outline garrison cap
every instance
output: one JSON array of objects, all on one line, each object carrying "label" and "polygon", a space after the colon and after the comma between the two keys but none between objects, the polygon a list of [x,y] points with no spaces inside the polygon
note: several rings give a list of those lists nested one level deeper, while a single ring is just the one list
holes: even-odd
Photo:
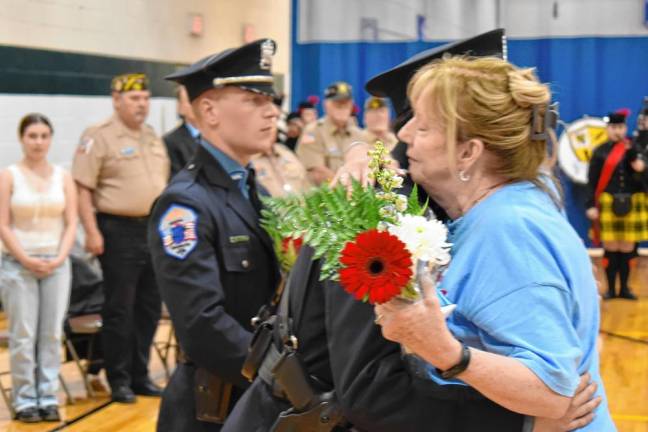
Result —
[{"label": "garrison cap", "polygon": [[192,101],[209,89],[230,86],[235,86],[250,91],[275,96],[271,69],[272,65],[272,57],[276,51],[276,42],[271,39],[261,39],[237,48],[232,48],[204,58],[185,68],[164,78],[186,86],[190,101]]},{"label": "garrison cap", "polygon": [[148,90],[149,86],[149,81],[146,75],[142,73],[128,73],[115,76],[111,82],[111,91],[122,93],[130,91],[135,91]]},{"label": "garrison cap", "polygon": [[496,29],[470,38],[450,43],[424,51],[414,56],[397,66],[373,77],[366,83],[365,88],[370,94],[380,97],[386,97],[390,99],[397,115],[403,114],[409,107],[409,102],[407,98],[407,87],[410,80],[418,69],[435,59],[441,58],[445,55],[464,55],[481,57],[492,56],[506,59],[506,38],[503,29]]},{"label": "garrison cap", "polygon": [[324,93],[325,99],[340,100],[352,99],[352,88],[350,84],[346,82],[342,81],[338,81],[331,84],[326,88]]},{"label": "garrison cap", "polygon": [[377,109],[385,107],[389,106],[388,105],[387,99],[373,96],[368,97],[365,101],[364,107],[365,111]]}]

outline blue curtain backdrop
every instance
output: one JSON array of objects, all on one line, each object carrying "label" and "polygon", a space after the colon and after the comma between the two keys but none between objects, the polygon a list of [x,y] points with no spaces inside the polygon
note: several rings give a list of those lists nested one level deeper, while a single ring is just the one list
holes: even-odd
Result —
[{"label": "blue curtain backdrop", "polygon": [[[584,115],[601,116],[620,107],[628,107],[633,111],[629,121],[629,131],[634,130],[637,114],[644,96],[648,95],[648,37],[572,37],[516,40],[508,38],[508,59],[518,66],[536,66],[541,81],[551,83],[555,101],[560,103],[561,118],[570,123]],[[345,80],[353,86],[355,102],[361,107],[367,95],[363,84],[371,77],[400,63],[418,52],[443,44],[448,41],[374,42],[334,42],[298,44],[298,0],[293,0],[292,33],[292,76],[291,99],[293,109],[310,95],[322,96],[323,89],[334,80]],[[563,179],[568,217],[583,239],[587,238],[588,223],[584,216],[584,188]]]}]

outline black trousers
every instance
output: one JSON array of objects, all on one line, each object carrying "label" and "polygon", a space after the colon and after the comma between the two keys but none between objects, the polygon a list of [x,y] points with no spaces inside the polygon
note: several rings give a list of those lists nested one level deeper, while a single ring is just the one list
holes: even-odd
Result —
[{"label": "black trousers", "polygon": [[102,334],[106,372],[111,388],[141,384],[148,379],[148,365],[151,346],[161,312],[161,299],[155,280],[151,259],[147,245],[147,218],[128,218],[103,214],[97,214],[97,222],[104,239],[104,252],[99,258],[102,268],[105,300],[102,312],[103,325]]}]

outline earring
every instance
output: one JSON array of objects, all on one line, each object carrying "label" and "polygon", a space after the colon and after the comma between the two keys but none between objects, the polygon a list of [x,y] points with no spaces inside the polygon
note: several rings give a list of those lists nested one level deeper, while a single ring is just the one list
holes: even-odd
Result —
[{"label": "earring", "polygon": [[470,175],[468,174],[463,170],[461,170],[458,175],[459,179],[464,182],[466,182],[470,180]]}]

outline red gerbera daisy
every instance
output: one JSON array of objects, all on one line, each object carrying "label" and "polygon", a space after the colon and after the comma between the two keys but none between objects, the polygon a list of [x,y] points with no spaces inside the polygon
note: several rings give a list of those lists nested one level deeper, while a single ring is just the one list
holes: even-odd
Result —
[{"label": "red gerbera daisy", "polygon": [[411,255],[402,241],[388,232],[383,232],[372,229],[359,234],[354,241],[347,243],[342,253],[340,261],[345,267],[339,271],[342,286],[357,299],[367,301],[372,304],[378,304],[386,302],[398,295],[407,284],[412,276],[412,260]]}]

